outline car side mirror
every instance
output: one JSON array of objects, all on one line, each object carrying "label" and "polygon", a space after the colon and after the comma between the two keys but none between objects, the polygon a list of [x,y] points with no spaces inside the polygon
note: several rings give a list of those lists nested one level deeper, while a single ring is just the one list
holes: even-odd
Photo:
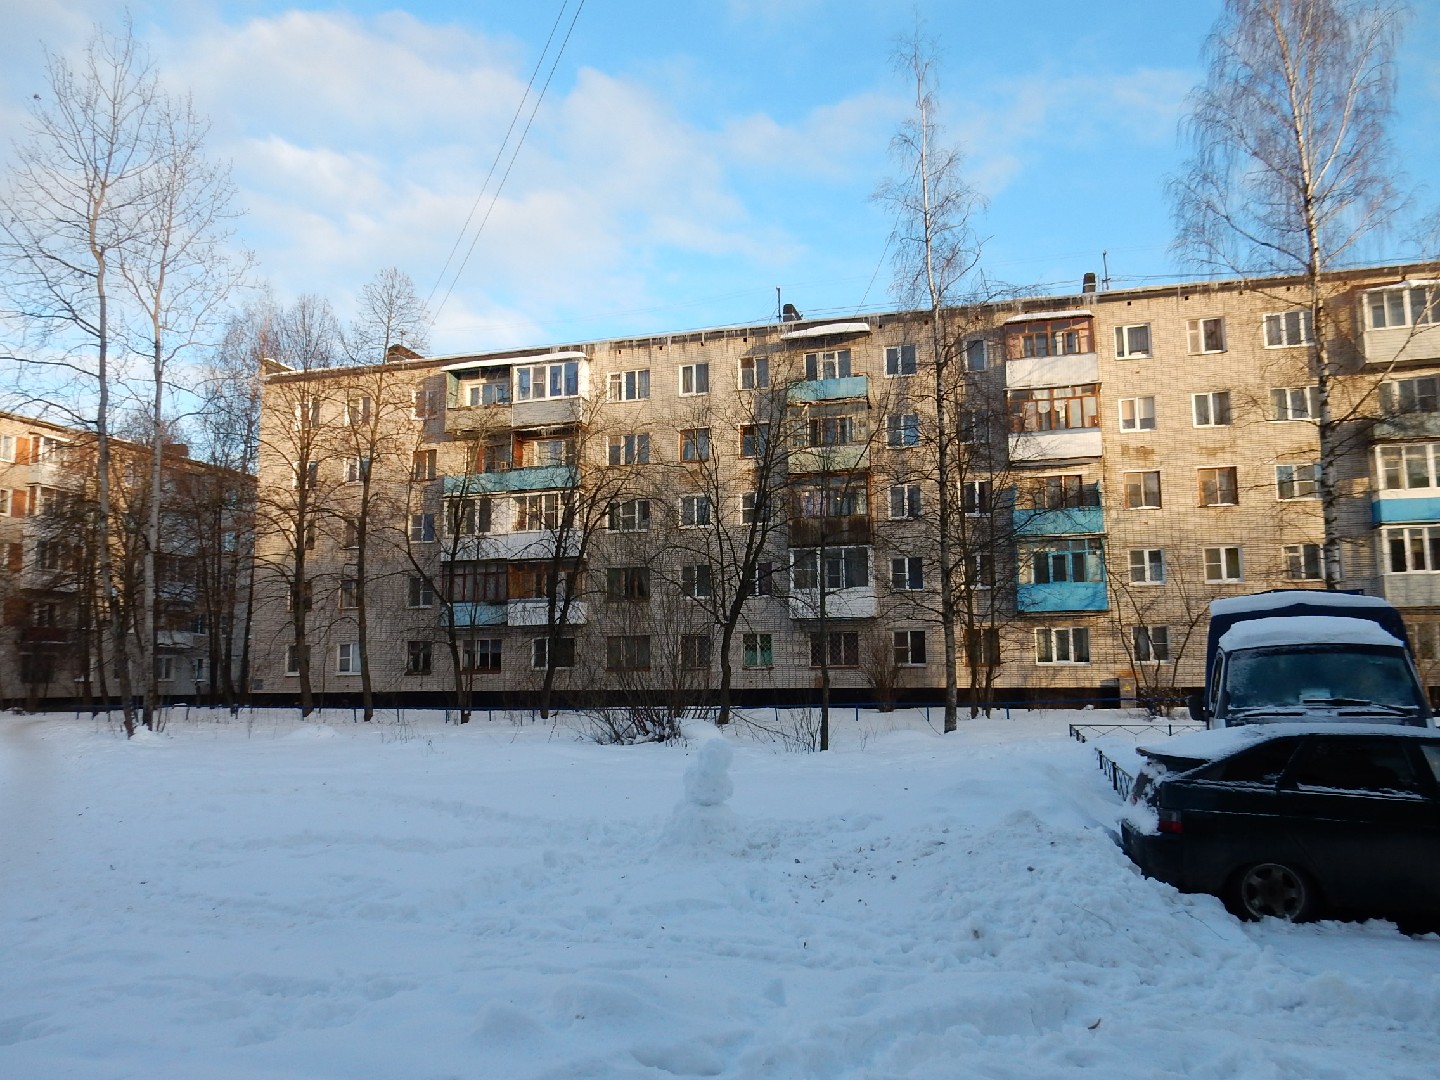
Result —
[{"label": "car side mirror", "polygon": [[1205,706],[1204,690],[1190,693],[1187,700],[1189,713],[1192,719],[1201,722],[1208,722],[1208,713]]}]

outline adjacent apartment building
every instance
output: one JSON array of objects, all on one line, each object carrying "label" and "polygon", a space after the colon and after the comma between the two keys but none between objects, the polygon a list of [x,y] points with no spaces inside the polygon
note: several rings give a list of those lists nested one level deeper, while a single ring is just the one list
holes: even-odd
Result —
[{"label": "adjacent apartment building", "polygon": [[[1173,695],[1200,682],[1208,602],[1216,597],[1280,587],[1323,587],[1317,387],[1309,293],[1300,279],[1267,278],[1032,297],[947,311],[808,320],[444,357],[424,357],[396,348],[385,365],[302,370],[279,358],[266,366],[259,481],[252,690],[293,700],[307,689],[334,702],[369,692],[377,701],[519,703],[547,689],[570,700],[661,693],[702,696],[726,677],[740,700],[805,700],[825,681],[842,696],[933,698],[945,683],[939,567],[952,566],[960,691],[1001,698]],[[1440,299],[1432,267],[1402,266],[1351,271],[1326,280],[1324,325],[1336,367],[1329,394],[1339,456],[1335,500],[1341,586],[1384,596],[1404,608],[1424,668],[1440,655]],[[945,439],[951,514],[939,515],[939,440]]]},{"label": "adjacent apartment building", "polygon": [[[84,705],[118,698],[117,651],[100,613],[104,602],[98,581],[96,480],[98,473],[93,435],[37,418],[0,411],[0,702],[29,708]],[[231,700],[242,688],[243,620],[249,576],[253,477],[190,460],[184,446],[170,445],[162,462],[165,491],[156,564],[154,641],[141,649],[144,548],[143,530],[148,514],[150,448],[115,439],[112,448],[112,551],[116,605],[126,622],[127,656],[138,693],[144,689],[139,669],[141,655],[153,656],[160,694],[166,700]]]}]

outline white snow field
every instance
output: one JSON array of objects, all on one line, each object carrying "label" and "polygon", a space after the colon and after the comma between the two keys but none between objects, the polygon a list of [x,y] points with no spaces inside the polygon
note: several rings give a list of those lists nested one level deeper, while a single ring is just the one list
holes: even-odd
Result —
[{"label": "white snow field", "polygon": [[1404,938],[1390,924],[1240,925],[1211,897],[1187,897],[1139,875],[1110,838],[1121,805],[1096,767],[1094,749],[1067,737],[1066,723],[1124,719],[1101,713],[1037,713],[969,722],[941,737],[915,712],[886,715],[839,711],[833,752],[809,755],[694,724],[682,746],[605,747],[581,740],[567,725],[489,720],[448,727],[439,715],[355,725],[345,713],[320,724],[271,713],[250,724],[193,714],[128,742],[92,718],[0,716],[0,1077],[213,1080],[731,1077],[735,1078],[1403,1078],[1433,1080],[1440,1068],[1440,937]]}]

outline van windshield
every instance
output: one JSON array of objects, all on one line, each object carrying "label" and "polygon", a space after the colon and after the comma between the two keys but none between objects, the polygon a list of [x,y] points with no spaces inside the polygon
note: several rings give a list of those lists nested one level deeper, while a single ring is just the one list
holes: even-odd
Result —
[{"label": "van windshield", "polygon": [[1406,656],[1399,650],[1378,646],[1316,644],[1312,645],[1240,650],[1229,656],[1228,699],[1230,710],[1315,707],[1397,709],[1409,713],[1426,711]]}]

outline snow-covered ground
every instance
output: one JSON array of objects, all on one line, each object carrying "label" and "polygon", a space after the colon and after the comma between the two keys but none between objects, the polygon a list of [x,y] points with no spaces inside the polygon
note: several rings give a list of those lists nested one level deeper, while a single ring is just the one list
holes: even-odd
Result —
[{"label": "snow-covered ground", "polygon": [[1041,713],[969,722],[942,738],[915,712],[886,717],[843,710],[836,719],[835,751],[813,755],[703,728],[680,746],[603,747],[579,739],[568,726],[481,720],[461,728],[428,716],[409,722],[299,724],[292,714],[239,723],[192,715],[128,742],[89,718],[0,716],[0,1077],[16,1080],[68,1077],[161,1080],[730,1077],[741,1078],[1071,1077],[1433,1078],[1440,1061],[1440,938],[1406,939],[1387,924],[1239,925],[1210,897],[1187,897],[1139,876],[1110,838],[1120,808],[1089,747],[1068,739],[1066,724],[1118,719],[1101,713]]}]

